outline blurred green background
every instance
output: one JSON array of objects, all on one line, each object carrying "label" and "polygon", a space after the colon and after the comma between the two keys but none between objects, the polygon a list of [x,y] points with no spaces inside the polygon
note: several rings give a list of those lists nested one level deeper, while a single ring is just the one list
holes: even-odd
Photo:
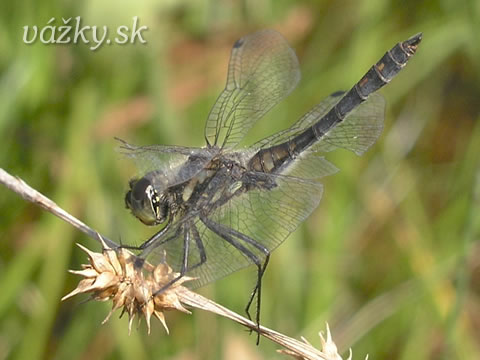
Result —
[{"label": "blurred green background", "polygon": [[[389,0],[295,1],[291,0],[199,1],[43,1],[21,0],[0,3],[0,166],[20,177],[94,228],[113,239],[140,243],[154,232],[129,215],[123,200],[129,179],[135,175],[135,167],[115,150],[114,135],[136,144],[175,144],[202,147],[204,120],[224,84],[230,48],[237,38],[262,28],[273,28],[283,33],[299,56],[303,78],[296,91],[265,117],[247,137],[252,142],[287,126],[331,92],[348,89],[393,45],[422,30],[425,35],[417,54],[393,82],[381,91],[387,102],[384,135],[362,158],[342,150],[327,155],[342,171],[325,179],[325,195],[318,209],[273,255],[264,280],[262,323],[292,337],[304,336],[318,346],[318,334],[328,320],[337,345],[344,354],[352,346],[355,358],[386,359],[480,359],[480,157],[480,1],[437,1]],[[81,297],[61,303],[60,298],[74,288],[79,278],[67,273],[67,268],[77,269],[86,257],[74,244],[78,242],[98,251],[98,243],[0,186],[0,359],[275,359],[286,358],[274,351],[279,347],[263,339],[257,348],[254,337],[234,323],[197,310],[191,315],[168,313],[169,337],[157,321],[148,337],[144,323],[128,337],[127,320],[114,315],[108,324],[100,325],[111,304],[82,302]],[[58,27],[64,19],[81,15],[83,25],[107,26],[112,32],[120,25],[132,26],[134,15],[150,29],[143,33],[146,44],[104,45],[94,52],[85,44],[24,44],[23,27],[37,25],[41,30],[53,16]],[[200,290],[203,294],[242,314],[254,279],[247,269]]]}]

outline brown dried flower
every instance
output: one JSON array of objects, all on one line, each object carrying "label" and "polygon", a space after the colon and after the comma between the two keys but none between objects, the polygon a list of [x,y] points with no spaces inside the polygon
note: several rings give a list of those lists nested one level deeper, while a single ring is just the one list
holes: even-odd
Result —
[{"label": "brown dried flower", "polygon": [[178,275],[165,262],[155,266],[145,261],[141,260],[131,252],[123,248],[111,249],[103,242],[103,253],[97,253],[89,250],[81,245],[77,244],[88,255],[90,264],[82,265],[82,270],[70,270],[71,273],[85,277],[79,282],[78,287],[62,298],[62,301],[82,293],[90,293],[92,300],[102,301],[113,300],[113,305],[111,311],[102,323],[106,323],[115,310],[122,308],[122,314],[126,312],[129,317],[129,334],[134,319],[137,314],[143,315],[146,320],[148,330],[150,334],[150,322],[152,315],[160,321],[168,333],[169,331],[165,321],[164,311],[175,309],[186,313],[190,313],[182,304],[176,292],[183,288],[182,283],[193,278],[183,277],[161,293],[157,293],[162,287]]}]

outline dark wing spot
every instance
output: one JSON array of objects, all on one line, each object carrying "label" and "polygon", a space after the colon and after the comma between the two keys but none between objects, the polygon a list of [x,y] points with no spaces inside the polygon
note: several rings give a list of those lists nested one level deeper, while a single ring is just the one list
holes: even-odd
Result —
[{"label": "dark wing spot", "polygon": [[345,91],[337,91],[333,93],[330,96],[334,97],[338,97],[344,95],[345,93]]},{"label": "dark wing spot", "polygon": [[234,48],[238,48],[242,46],[244,42],[244,40],[242,39],[237,40],[234,44],[233,47]]}]

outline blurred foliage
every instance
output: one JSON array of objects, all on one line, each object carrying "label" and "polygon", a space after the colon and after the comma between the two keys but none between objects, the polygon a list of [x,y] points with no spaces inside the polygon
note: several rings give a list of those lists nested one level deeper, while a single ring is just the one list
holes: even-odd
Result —
[{"label": "blurred foliage", "polygon": [[[124,209],[123,198],[129,179],[135,175],[135,167],[115,151],[114,135],[138,144],[202,145],[204,120],[219,91],[223,88],[230,47],[237,38],[261,28],[275,28],[287,37],[298,54],[304,78],[297,90],[254,128],[247,140],[253,141],[287,126],[330,92],[349,88],[391,46],[422,30],[425,36],[416,56],[394,81],[381,91],[387,100],[385,133],[377,144],[362,158],[339,150],[328,157],[343,171],[325,180],[325,196],[316,212],[274,253],[265,278],[261,319],[265,325],[292,336],[305,336],[314,343],[326,320],[330,323],[334,338],[342,352],[352,346],[357,359],[369,354],[371,359],[480,359],[480,246],[479,242],[480,162],[480,2],[475,0],[401,1],[359,0],[323,1],[264,0],[156,1],[18,1],[0,3],[0,166],[22,178],[94,228],[113,239],[139,243],[155,230],[142,225]],[[67,268],[78,268],[86,258],[74,245],[75,241],[98,250],[97,243],[4,188],[0,188],[0,359],[265,359],[282,358],[265,339],[256,348],[255,338],[236,325],[207,313],[167,314],[171,334],[167,336],[159,323],[148,337],[143,324],[128,337],[127,318],[113,318],[107,325],[99,325],[108,312],[108,304],[81,304],[81,298],[61,303],[60,298],[74,287],[79,278],[67,274]],[[83,25],[107,26],[112,30],[122,25],[132,26],[134,15],[149,29],[144,34],[147,44],[105,45],[93,52],[87,44],[24,44],[23,26],[43,28],[53,16],[58,27],[63,19],[81,17]],[[202,289],[204,294],[241,313],[254,280],[247,269]]]}]

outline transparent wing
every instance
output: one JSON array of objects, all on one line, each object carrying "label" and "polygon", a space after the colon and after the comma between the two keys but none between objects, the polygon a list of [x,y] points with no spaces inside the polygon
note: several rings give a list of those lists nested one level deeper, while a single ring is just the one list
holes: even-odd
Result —
[{"label": "transparent wing", "polygon": [[239,39],[232,48],[226,86],[218,98],[208,117],[205,128],[205,135],[208,145],[223,148],[231,148],[238,144],[257,120],[284,98],[294,89],[300,78],[300,72],[297,57],[281,34],[272,30],[263,30]]},{"label": "transparent wing", "polygon": [[[383,129],[385,102],[382,96],[378,94],[371,94],[368,99],[354,110],[339,124],[328,131],[320,141],[309,149],[309,151],[327,152],[339,148],[343,148],[354,152],[358,155],[363,154],[379,137]],[[263,148],[282,143],[293,138],[309,127],[322,119],[322,118],[341,98],[340,93],[326,98],[307,113],[291,127],[285,130],[264,139],[254,145],[259,148]]]},{"label": "transparent wing", "polygon": [[[258,243],[271,251],[281,244],[317,206],[321,198],[323,189],[322,185],[316,181],[290,176],[263,174],[259,176],[266,177],[275,182],[276,186],[272,189],[258,189],[250,191],[232,199],[208,215],[208,219],[228,229],[234,230],[229,236],[235,237],[232,233],[238,232]],[[202,286],[252,264],[252,260],[220,235],[210,230],[198,217],[193,219],[183,219],[178,226],[187,227],[190,232],[190,248],[188,260],[189,267],[202,263],[202,252],[207,260],[187,274],[197,279],[185,284],[193,288]],[[155,263],[162,260],[165,249],[167,263],[177,271],[181,268],[183,260],[183,246],[182,231],[171,230],[174,240],[167,242],[151,252],[147,258],[150,262]],[[237,237],[235,240],[241,242],[244,247],[262,261],[265,255],[254,246],[243,241]],[[200,247],[195,240],[196,231],[201,241]]]},{"label": "transparent wing", "polygon": [[335,174],[339,169],[334,165],[323,157],[320,152],[304,152],[289,164],[286,168],[282,169],[282,173],[286,173],[290,176],[311,180],[316,180]]},{"label": "transparent wing", "polygon": [[253,145],[253,148],[263,148],[273,146],[288,141],[312,125],[323,117],[342,97],[338,95],[330,95],[324,99],[290,127],[265,138],[259,141]]},{"label": "transparent wing", "polygon": [[138,169],[140,177],[154,170],[157,174],[158,185],[167,186],[171,186],[189,180],[204,168],[204,167],[216,153],[214,149],[188,147],[155,145],[149,146],[137,146],[129,144],[121,139],[117,139],[121,144],[118,151],[129,158],[134,162]]},{"label": "transparent wing", "polygon": [[[326,133],[320,142],[311,149],[317,151],[327,152],[339,148],[343,148],[352,151],[358,155],[362,155],[368,148],[374,144],[382,132],[385,112],[385,99],[379,94],[371,94],[367,100],[359,106],[338,125]],[[315,114],[310,115],[315,118]]]}]

